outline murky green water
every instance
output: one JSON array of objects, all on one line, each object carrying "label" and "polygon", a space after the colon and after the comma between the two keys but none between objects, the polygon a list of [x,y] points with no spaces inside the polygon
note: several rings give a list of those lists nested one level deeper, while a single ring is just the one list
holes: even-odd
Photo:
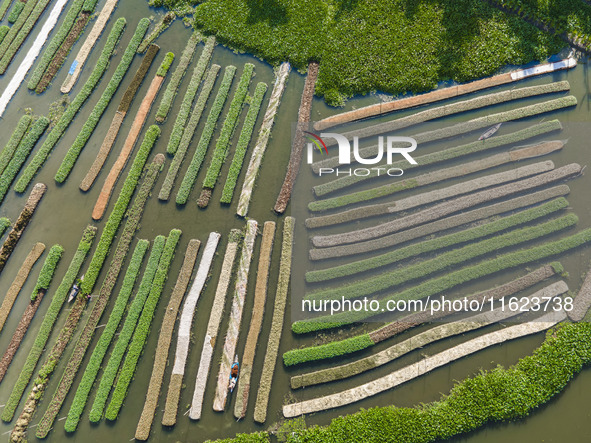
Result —
[{"label": "murky green water", "polygon": [[[197,185],[186,208],[178,208],[173,201],[163,204],[156,197],[168,166],[156,184],[154,195],[148,203],[137,237],[151,239],[176,227],[184,231],[146,348],[119,419],[113,423],[105,421],[96,426],[89,423],[86,412],[75,434],[65,434],[62,421],[58,421],[47,441],[55,442],[67,440],[84,442],[127,441],[133,437],[144,400],[160,323],[189,239],[198,238],[204,243],[212,229],[222,233],[223,237],[211,274],[212,278],[198,305],[194,330],[195,339],[188,358],[184,389],[180,400],[180,412],[184,413],[191,400],[203,340],[229,229],[242,227],[245,222],[235,217],[235,204],[221,208],[218,203],[222,186],[216,188],[210,207],[202,212],[194,203],[199,191]],[[53,176],[71,143],[97,101],[124,51],[119,49],[99,89],[83,108],[37,178],[50,188],[0,279],[0,287],[5,291],[35,241],[43,241],[48,247],[59,242],[67,249],[55,279],[59,283],[73,254],[83,229],[91,220],[90,215],[106,174],[116,157],[112,155],[94,187],[86,195],[77,189],[93,160],[119,101],[141,59],[137,56],[128,74],[68,180],[63,186],[56,186]],[[588,369],[575,378],[563,394],[528,419],[517,423],[491,426],[457,441],[586,441],[590,431],[587,393],[591,388],[591,376]],[[406,406],[435,400],[455,383],[480,369],[512,364],[521,356],[528,354],[543,341],[543,333],[480,352],[396,389],[339,410],[316,414],[306,420],[310,424],[325,424],[337,415],[355,412],[361,407],[392,404]],[[195,423],[181,415],[175,428],[163,428],[160,424],[164,399],[163,393],[152,430],[151,441],[197,441],[265,429],[281,417],[281,406],[289,395],[289,376],[303,369],[285,370],[279,361],[275,375],[266,426],[257,426],[253,421],[254,391],[246,419],[239,423],[232,417],[233,400],[223,415],[211,410],[215,374],[210,374],[201,421]],[[249,214],[261,224],[267,220],[283,221],[271,211],[287,165],[292,122],[296,119],[304,77],[292,71],[278,115]],[[587,66],[582,64],[573,71],[553,75],[552,80],[569,79],[572,92],[579,100],[577,108],[553,114],[568,126],[558,138],[569,139],[567,148],[551,157],[558,167],[573,162],[586,163],[588,138],[582,128],[588,125],[590,108]],[[0,140],[5,140],[25,109],[30,106],[38,114],[46,114],[51,103],[60,97],[59,89],[68,69],[62,68],[49,91],[40,97],[29,93],[24,83],[14,98],[0,124]],[[294,393],[298,400],[335,392],[382,375],[481,333],[477,332],[435,344],[370,373],[337,384],[317,387]],[[298,219],[293,291],[300,295],[304,290],[302,274],[313,266],[305,260],[308,248],[302,215],[311,196],[307,180],[301,179],[296,190],[293,211]],[[49,304],[45,299],[0,388],[0,405],[7,399]],[[264,81],[272,86],[273,74],[270,66],[250,56],[236,54],[218,45],[212,61],[223,66],[234,64],[240,69],[246,61],[256,64],[256,76],[253,82]],[[568,197],[571,207],[581,218],[578,229],[591,226],[591,206],[588,202],[589,177],[582,177],[569,182],[571,193]],[[113,17],[127,17],[128,25],[120,49],[128,42],[139,19],[144,16],[161,15],[163,11],[150,9],[144,0],[121,1]],[[162,49],[147,78],[153,77],[165,51],[172,51],[179,56],[191,32],[178,21],[156,41]],[[570,274],[566,280],[572,290],[579,288],[591,256],[591,249],[580,249],[561,259]],[[17,324],[36,279],[32,277],[26,284],[0,337],[0,349],[5,349]],[[511,271],[459,288],[465,294],[511,280],[523,272]],[[170,118],[154,151],[163,153],[188,81],[185,77]],[[0,208],[0,215],[15,219],[27,198],[10,193]],[[114,149],[119,150],[148,86],[147,80],[142,86],[125,121]],[[253,382],[255,387],[261,370],[264,345],[270,325],[272,304],[268,303],[260,347],[255,364]],[[287,326],[280,347],[280,354],[289,349],[314,343],[311,337],[294,337]],[[243,349],[252,306],[254,272],[247,299],[238,349]],[[32,424],[37,423],[49,402],[67,359],[63,359]],[[319,100],[314,100],[313,119],[318,119],[335,112]],[[79,91],[99,53],[94,50],[71,96]],[[278,233],[269,287],[276,287],[280,237]],[[0,78],[0,90],[5,87],[24,55],[22,50],[6,75]],[[378,101],[378,96],[350,100],[346,108],[358,107]],[[469,114],[473,117],[512,108],[513,103]],[[551,80],[548,75],[518,85],[544,84]],[[50,341],[51,346],[66,316],[62,313]],[[430,145],[425,152],[450,146],[449,141]],[[80,40],[64,64],[68,67],[84,39]],[[71,392],[59,416],[65,417],[73,396]],[[467,114],[445,119],[445,123],[466,120]],[[172,365],[169,366],[163,383],[166,391]],[[1,424],[0,434],[11,430],[11,425]],[[541,119],[535,118],[517,125],[528,126]],[[395,342],[391,340],[375,348],[379,351]],[[221,350],[218,345],[213,361],[219,362]],[[301,177],[310,179],[310,172],[304,167]],[[536,97],[519,103],[533,103],[542,100]],[[259,237],[252,269],[257,264]],[[154,122],[155,105],[147,122]],[[41,266],[40,262],[32,273],[35,278]],[[509,164],[492,172],[515,167]],[[106,323],[110,307],[100,323]],[[285,325],[290,323],[289,307]],[[224,177],[230,162],[222,169]],[[29,438],[34,442],[34,427]],[[196,133],[204,126],[204,117]],[[225,321],[220,332],[225,334]],[[71,347],[64,354],[69,358]],[[114,194],[122,187],[120,181]],[[437,185],[420,189],[435,189]]]}]

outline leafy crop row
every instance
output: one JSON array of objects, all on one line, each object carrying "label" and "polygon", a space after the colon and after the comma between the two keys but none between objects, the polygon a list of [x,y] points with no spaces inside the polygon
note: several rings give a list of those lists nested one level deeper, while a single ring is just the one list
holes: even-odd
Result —
[{"label": "leafy crop row", "polygon": [[249,144],[250,143],[261,105],[268,87],[266,83],[260,82],[257,85],[248,110],[236,147],[234,156],[232,160],[226,181],[222,192],[221,203],[229,204],[232,199],[237,182]]},{"label": "leafy crop row", "polygon": [[47,290],[53,278],[57,266],[65,249],[60,245],[56,243],[50,250],[41,270],[36,284],[31,295],[31,300],[33,303],[36,299],[40,290]]},{"label": "leafy crop row", "polygon": [[10,29],[10,27],[6,25],[2,25],[1,27],[0,25],[0,45],[8,33]]},{"label": "leafy crop row", "polygon": [[10,227],[11,222],[10,221],[7,217],[0,217],[0,237],[4,234],[7,228]]},{"label": "leafy crop row", "polygon": [[181,165],[185,158],[194,133],[199,122],[208,100],[220,69],[220,65],[214,64],[210,68],[192,112],[189,121],[186,126],[183,126],[183,132],[166,176],[158,197],[161,200],[167,201],[169,197],[180,169]]},{"label": "leafy crop row", "polygon": [[549,27],[551,31],[557,34],[566,34],[573,38],[581,39],[587,46],[591,41],[591,28],[589,25],[589,19],[591,16],[591,6],[574,0],[562,0],[550,2],[538,0],[519,1],[513,0],[494,0],[492,3],[506,8],[522,17],[526,17],[533,21],[538,21]]},{"label": "leafy crop row", "polygon": [[[83,330],[68,361],[59,384],[50,403],[38,425],[36,434],[37,438],[45,438],[51,429],[80,369],[84,356],[88,350],[98,326],[99,321],[103,314],[112,294],[134,236],[138,228],[145,205],[164,162],[164,154],[157,154],[148,167],[144,179],[131,207],[127,213],[127,220],[121,234],[107,273]],[[103,335],[100,340],[101,346],[98,352],[105,352],[117,328],[116,324],[108,329],[112,334]],[[104,355],[97,353],[93,362],[97,372]],[[86,379],[87,383],[86,388],[90,389],[93,383],[91,379],[96,373],[89,372]],[[116,313],[110,317],[114,321],[119,322],[120,318]]]},{"label": "leafy crop row", "polygon": [[[9,42],[9,47],[3,51],[1,48],[0,53],[2,57],[0,60],[0,74],[4,74],[12,60],[24,42],[35,26],[39,18],[50,2],[50,0],[39,0],[36,2],[26,2],[25,5],[8,34],[8,37],[14,29],[18,29],[18,31]],[[27,10],[30,3],[32,3],[34,6],[29,15]],[[3,42],[0,46],[3,46],[5,42]]]},{"label": "leafy crop row", "polygon": [[12,24],[13,23],[17,20],[23,9],[24,9],[25,5],[26,4],[21,1],[17,1],[14,5],[12,9],[7,18],[7,21]]},{"label": "leafy crop row", "polygon": [[44,133],[50,122],[48,118],[41,116],[31,127],[28,132],[19,144],[12,158],[4,171],[0,177],[0,202],[2,202],[14,180],[37,142]]},{"label": "leafy crop row", "polygon": [[115,420],[123,403],[137,366],[138,361],[143,351],[151,326],[155,310],[158,304],[165,283],[167,279],[168,271],[173,258],[175,249],[181,236],[181,231],[177,229],[172,229],[169,234],[147,299],[144,305],[143,310],[132,338],[131,342],[116,383],[110,403],[106,410],[105,417],[110,420]]},{"label": "leafy crop row", "polygon": [[148,129],[127,176],[114,207],[105,225],[95,253],[94,254],[81,286],[81,292],[84,294],[90,294],[93,289],[121,222],[127,211],[130,201],[137,186],[148,157],[157,139],[160,135],[160,130],[157,125],[152,125]]},{"label": "leafy crop row", "polygon": [[135,32],[124,53],[114,73],[107,86],[75,140],[68,151],[56,174],[55,179],[58,183],[63,183],[67,178],[75,164],[82,150],[85,146],[94,131],[106,109],[120,85],[132,62],[138,47],[149,26],[149,19],[143,18],[139,22]]},{"label": "leafy crop row", "polygon": [[0,19],[1,21],[4,17],[9,8],[12,3],[13,0],[3,0],[1,4],[0,5]]},{"label": "leafy crop row", "polygon": [[219,118],[229,93],[230,88],[235,75],[236,70],[235,66],[230,65],[225,68],[224,76],[202,132],[200,139],[193,157],[188,169],[183,179],[179,190],[176,197],[176,203],[180,205],[186,204],[190,193],[196,180],[198,172],[205,157],[206,152],[216,127]]},{"label": "leafy crop row", "polygon": [[157,236],[154,241],[153,247],[138,290],[134,299],[128,311],[126,319],[118,337],[117,342],[111,354],[108,362],[101,379],[90,414],[90,421],[96,423],[101,419],[105,405],[116,378],[120,365],[132,336],[150,290],[166,240],[165,236]]},{"label": "leafy crop row", "polygon": [[223,164],[227,157],[230,141],[233,135],[238,122],[242,109],[254,71],[254,65],[248,62],[245,66],[224,121],[221,131],[214,150],[210,165],[208,169],[203,183],[203,187],[213,189],[216,183]]},{"label": "leafy crop row", "polygon": [[[403,268],[388,274],[384,274],[380,277],[371,278],[348,285],[346,291],[345,298],[350,298],[377,293],[382,290],[389,289],[400,284],[417,278],[426,277],[455,264],[464,263],[468,260],[472,260],[485,254],[497,251],[506,247],[518,245],[524,242],[530,241],[572,226],[578,222],[578,217],[572,213],[563,217],[531,227],[523,228],[454,250],[444,253],[433,259],[425,261],[413,266]],[[340,323],[339,319],[349,318],[349,313],[339,313],[325,317],[318,317],[313,320],[294,323],[294,330],[299,330],[301,325],[306,330],[304,323],[323,324],[323,322]],[[336,291],[326,290],[315,294],[314,299],[330,299]],[[399,299],[405,297],[401,294],[387,295],[380,303],[384,303],[388,299]],[[365,312],[358,317],[370,317],[376,313]],[[351,317],[358,318],[354,313]],[[363,289],[362,285],[369,285]],[[437,288],[438,293],[442,290]]]},{"label": "leafy crop row", "polygon": [[384,254],[331,268],[306,272],[306,282],[321,282],[353,275],[395,263],[408,258],[478,239],[533,220],[541,217],[545,217],[568,206],[566,198],[559,198],[550,202],[541,205],[482,225],[418,243],[391,251]]},{"label": "leafy crop row", "polygon": [[25,135],[31,124],[33,120],[32,116],[26,114],[21,117],[16,127],[7,143],[0,154],[0,174],[2,174],[12,158],[19,144]]},{"label": "leafy crop row", "polygon": [[[424,132],[412,136],[420,144],[466,134],[470,132],[488,127],[492,124],[505,122],[522,119],[578,105],[577,98],[571,95],[506,111],[477,118],[442,128]],[[378,177],[377,173],[372,173],[365,176],[349,176],[343,177],[327,184],[338,182],[340,186],[331,190],[333,191],[360,182]],[[360,149],[361,155],[366,156],[368,152],[374,152],[377,148],[376,146]],[[339,162],[335,156],[314,165]]]},{"label": "leafy crop row", "polygon": [[[390,406],[373,408],[335,419],[327,427],[314,426],[307,429],[298,429],[288,434],[287,443],[323,443],[327,441],[342,443],[357,440],[372,443],[382,442],[386,438],[392,441],[409,441],[409,434],[412,441],[429,442],[446,440],[456,435],[478,429],[486,424],[524,418],[563,390],[572,378],[591,362],[591,324],[583,322],[562,324],[546,334],[545,342],[531,355],[521,359],[513,366],[507,369],[498,367],[490,371],[482,371],[477,375],[457,383],[448,395],[443,396],[439,401],[410,408]],[[266,441],[267,433],[240,435],[233,439],[226,439],[223,443],[233,443]]]},{"label": "leafy crop row", "polygon": [[[388,296],[379,300],[380,309],[390,300],[404,300],[417,299],[441,292],[463,283],[509,268],[543,259],[552,255],[556,255],[591,241],[591,230],[587,229],[568,237],[553,242],[549,242],[539,246],[508,253],[493,259],[449,273],[439,278],[432,279],[399,293]],[[361,320],[375,314],[363,312],[350,314],[346,313],[333,315],[330,323],[321,321],[309,322],[297,322],[292,325],[292,330],[297,333],[304,333],[339,326]]]},{"label": "leafy crop row", "polygon": [[195,31],[189,39],[180,59],[179,63],[176,68],[166,89],[159,106],[156,115],[156,121],[160,123],[165,121],[172,106],[172,104],[177,94],[179,86],[192,59],[197,46],[201,39],[201,34]]},{"label": "leafy crop row", "polygon": [[[420,324],[441,319],[454,313],[450,310],[442,310],[439,315],[434,315],[428,311],[422,311],[414,313],[397,320],[393,323],[389,323],[375,330],[341,340],[330,342],[319,346],[293,350],[284,353],[284,363],[289,366],[311,361],[323,360],[353,353],[372,346],[384,340]],[[554,262],[529,273],[524,276],[500,286],[465,297],[466,300],[489,300],[512,295],[520,291],[533,286],[554,275],[563,273],[564,269],[560,263]],[[459,298],[461,294],[451,295],[451,299]]]},{"label": "leafy crop row", "polygon": [[35,156],[25,169],[23,174],[16,184],[15,189],[19,192],[24,192],[39,170],[44,164],[51,152],[62,136],[79,110],[88,98],[94,91],[96,87],[109,65],[109,61],[122,34],[126,23],[125,18],[119,18],[115,23],[109,35],[104,48],[89,78],[74,99],[66,109],[57,123]]},{"label": "leafy crop row", "polygon": [[[504,66],[525,64],[535,60],[543,60],[561,50],[565,43],[557,36],[548,35],[522,19],[500,11],[489,3],[478,0],[449,0],[412,7],[404,3],[364,2],[330,4],[323,0],[312,0],[305,2],[255,2],[248,0],[212,0],[198,4],[194,13],[195,25],[205,33],[217,35],[233,48],[256,55],[271,63],[276,64],[287,59],[298,69],[304,70],[310,60],[322,60],[316,92],[332,105],[342,105],[346,97],[378,90],[395,95],[422,92],[433,89],[440,81],[449,80],[463,82],[492,75]],[[589,29],[589,7],[579,0],[546,1],[535,0],[530,9],[549,8],[564,21],[576,21],[579,27]],[[383,34],[383,29],[398,29],[395,36]],[[374,23],[380,26],[359,26],[360,23]],[[381,64],[376,70],[377,58]],[[419,51],[423,56],[415,57]]]},{"label": "leafy crop row", "polygon": [[174,156],[178,148],[190,115],[192,104],[208,64],[211,58],[215,45],[216,41],[214,37],[209,37],[206,42],[204,48],[194,69],[186,92],[177,115],[172,131],[167,148],[167,153]]},{"label": "leafy crop row", "polygon": [[[496,136],[482,141],[477,141],[456,147],[443,150],[434,153],[416,157],[415,160],[421,165],[429,165],[488,150],[494,148],[519,142],[541,135],[562,129],[561,123],[557,120],[551,120],[509,134]],[[351,197],[334,198],[317,202],[312,202],[308,208],[313,211],[320,211],[330,209],[365,200],[371,199],[375,190],[351,194]],[[322,196],[362,181],[362,177],[342,177],[330,182],[318,185],[313,188],[316,196]],[[405,171],[414,167],[403,160],[392,164],[392,168],[403,167]]]},{"label": "leafy crop row", "polygon": [[266,419],[268,402],[275,370],[281,336],[283,331],[284,319],[292,265],[292,253],[294,237],[295,221],[294,217],[286,217],[284,222],[281,254],[278,280],[275,298],[271,327],[268,340],[267,347],[255,404],[254,419],[256,422],[263,423]]},{"label": "leafy crop row", "polygon": [[112,340],[122,319],[137,278],[142,263],[150,243],[146,240],[139,240],[132,256],[121,287],[114,306],[104,330],[91,356],[77,389],[65,423],[65,430],[68,432],[74,432],[76,428],[87,401],[90,391],[95,380],[105,355]]},{"label": "leafy crop row", "polygon": [[[4,56],[8,54],[12,43],[19,34],[21,29],[27,20],[33,9],[36,7],[37,3],[41,3],[42,2],[31,1],[25,3],[25,7],[14,24],[10,27],[8,32],[0,45],[0,64],[4,63]],[[9,63],[5,63],[4,69],[0,69],[0,75],[4,74],[5,70]]]},{"label": "leafy crop row", "polygon": [[156,40],[159,35],[163,32],[175,21],[176,15],[174,12],[169,12],[164,15],[161,21],[157,24],[152,32],[147,36],[144,39],[138,48],[137,53],[144,53],[150,45]]},{"label": "leafy crop row", "polygon": [[40,59],[28,82],[28,89],[35,90],[58,50],[70,32],[81,10],[85,0],[74,0],[65,16],[63,21],[58,30],[52,38]]},{"label": "leafy crop row", "polygon": [[62,280],[51,301],[51,303],[44,317],[39,331],[36,337],[32,348],[29,353],[0,418],[7,423],[11,421],[22,396],[31,378],[52,331],[60,311],[92,245],[97,230],[96,227],[89,225],[84,231],[78,247]]}]

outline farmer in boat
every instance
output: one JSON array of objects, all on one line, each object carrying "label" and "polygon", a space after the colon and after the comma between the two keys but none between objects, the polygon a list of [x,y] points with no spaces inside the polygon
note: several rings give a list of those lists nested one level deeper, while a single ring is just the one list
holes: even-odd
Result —
[{"label": "farmer in boat", "polygon": [[229,386],[230,392],[232,392],[236,385],[238,377],[239,369],[239,364],[236,360],[232,365],[231,367],[230,382]]}]

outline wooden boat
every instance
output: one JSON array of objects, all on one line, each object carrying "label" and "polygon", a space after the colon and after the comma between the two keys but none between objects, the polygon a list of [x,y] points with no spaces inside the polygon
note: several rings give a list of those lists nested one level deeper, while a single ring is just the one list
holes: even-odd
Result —
[{"label": "wooden boat", "polygon": [[502,123],[499,123],[495,125],[486,130],[478,139],[479,141],[488,139],[496,133],[500,127],[501,127]]},{"label": "wooden boat", "polygon": [[76,297],[78,294],[80,290],[79,286],[75,283],[72,287],[70,292],[69,294],[68,303],[72,302]]}]

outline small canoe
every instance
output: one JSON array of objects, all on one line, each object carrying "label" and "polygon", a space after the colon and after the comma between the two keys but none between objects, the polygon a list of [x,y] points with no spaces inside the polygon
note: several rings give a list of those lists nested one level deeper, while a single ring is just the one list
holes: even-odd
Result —
[{"label": "small canoe", "polygon": [[498,130],[501,127],[502,123],[499,123],[495,125],[486,130],[479,138],[478,140],[481,141],[481,140],[485,140],[493,136]]}]

